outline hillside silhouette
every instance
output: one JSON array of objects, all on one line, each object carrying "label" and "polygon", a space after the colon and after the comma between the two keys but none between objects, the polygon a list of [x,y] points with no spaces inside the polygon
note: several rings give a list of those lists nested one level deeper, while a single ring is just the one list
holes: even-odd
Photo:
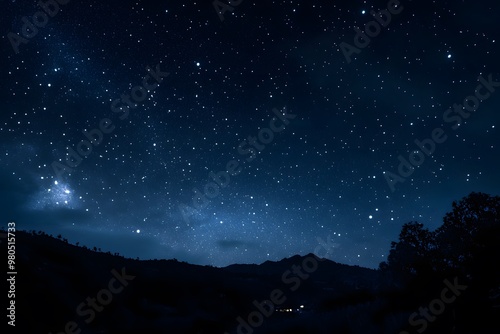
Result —
[{"label": "hillside silhouette", "polygon": [[[500,314],[500,197],[479,193],[473,193],[452,205],[452,209],[443,219],[443,226],[431,232],[418,222],[404,224],[398,241],[392,243],[388,259],[376,270],[341,264],[329,260],[317,258],[314,254],[298,255],[275,262],[267,261],[258,265],[233,265],[222,268],[194,265],[174,260],[135,260],[70,244],[59,235],[57,239],[44,232],[16,232],[17,267],[16,298],[16,331],[27,333],[305,333],[498,333]],[[431,309],[426,314],[421,311],[422,307]]]}]

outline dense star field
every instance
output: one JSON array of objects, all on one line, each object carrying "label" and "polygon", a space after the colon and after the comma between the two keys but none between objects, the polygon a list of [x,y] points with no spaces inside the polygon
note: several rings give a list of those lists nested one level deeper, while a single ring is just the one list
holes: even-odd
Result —
[{"label": "dense star field", "polygon": [[224,266],[234,263],[259,263],[314,251],[321,244],[335,245],[328,258],[337,262],[375,268],[388,256],[391,241],[396,239],[404,223],[415,220],[434,230],[454,201],[474,191],[498,195],[500,188],[499,159],[500,93],[498,1],[248,1],[177,1],[11,1],[2,2],[1,32],[0,195],[1,225],[14,220],[17,229],[44,231],[76,243],[143,259],[175,258],[192,263]]}]

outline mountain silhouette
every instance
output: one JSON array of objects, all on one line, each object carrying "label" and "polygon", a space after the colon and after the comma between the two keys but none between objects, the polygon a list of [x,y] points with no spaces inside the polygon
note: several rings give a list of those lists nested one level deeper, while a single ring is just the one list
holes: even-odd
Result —
[{"label": "mountain silhouette", "polygon": [[69,244],[60,234],[57,239],[42,232],[16,231],[16,246],[15,317],[16,331],[29,333],[245,333],[498,333],[500,310],[500,198],[473,192],[469,197],[453,203],[453,210],[444,217],[442,226],[435,231],[430,231],[416,221],[405,224],[397,242],[393,241],[387,263],[383,262],[378,270],[340,264],[311,254],[297,255],[277,261],[267,261],[261,264],[236,264],[221,268],[188,264],[174,260],[136,260]]}]

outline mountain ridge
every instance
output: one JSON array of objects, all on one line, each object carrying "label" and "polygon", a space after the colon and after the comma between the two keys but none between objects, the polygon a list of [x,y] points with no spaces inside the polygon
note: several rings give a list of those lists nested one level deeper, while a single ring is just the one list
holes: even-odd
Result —
[{"label": "mountain ridge", "polygon": [[[88,333],[96,333],[110,327],[125,332],[143,329],[145,324],[152,332],[157,331],[167,323],[179,333],[190,332],[188,328],[200,326],[206,329],[198,333],[221,333],[237,326],[236,318],[253,311],[254,302],[268,300],[271,292],[280,288],[287,300],[281,305],[276,305],[274,314],[261,328],[272,328],[283,321],[298,321],[294,319],[283,318],[279,312],[284,307],[295,310],[301,305],[305,308],[301,317],[316,309],[320,309],[327,300],[359,291],[373,291],[378,275],[376,270],[340,264],[329,260],[319,261],[315,271],[303,272],[299,275],[292,271],[306,259],[314,257],[314,254],[297,255],[277,261],[266,261],[260,264],[236,264],[221,268],[191,264],[173,259],[165,260],[146,260],[128,259],[116,254],[102,253],[72,244],[51,236],[23,231],[18,231],[16,235],[18,278],[18,300],[40,300],[45,302],[45,307],[41,309],[31,303],[22,303],[18,306],[19,322],[25,325],[35,323],[47,332],[59,332],[67,322],[73,321]],[[94,296],[107,287],[116,275],[133,278],[101,313],[95,312],[95,319],[87,325],[84,318],[78,316],[78,309],[90,296]],[[122,319],[126,325],[114,325],[108,319]],[[188,318],[195,323],[185,324]]]}]

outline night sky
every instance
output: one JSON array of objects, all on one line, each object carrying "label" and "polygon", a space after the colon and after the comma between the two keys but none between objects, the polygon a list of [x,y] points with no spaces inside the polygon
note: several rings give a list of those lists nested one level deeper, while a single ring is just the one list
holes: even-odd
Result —
[{"label": "night sky", "polygon": [[[499,195],[500,83],[498,1],[406,1],[330,1],[233,1],[233,7],[218,15],[212,1],[65,1],[46,7],[47,15],[37,13],[38,27],[28,28],[40,7],[36,1],[2,1],[0,72],[0,209],[3,227],[11,220],[22,230],[41,230],[87,246],[143,259],[175,258],[192,263],[224,266],[234,263],[258,263],[311,252],[323,241],[335,246],[329,258],[338,262],[375,268],[384,261],[403,224],[415,220],[434,230],[453,203],[473,191]],[[398,170],[400,157],[418,164],[403,180]],[[392,18],[378,17],[385,26],[374,24],[371,13],[389,8]],[[373,38],[353,41],[366,24]],[[442,142],[420,147],[414,142],[434,138]]]}]

